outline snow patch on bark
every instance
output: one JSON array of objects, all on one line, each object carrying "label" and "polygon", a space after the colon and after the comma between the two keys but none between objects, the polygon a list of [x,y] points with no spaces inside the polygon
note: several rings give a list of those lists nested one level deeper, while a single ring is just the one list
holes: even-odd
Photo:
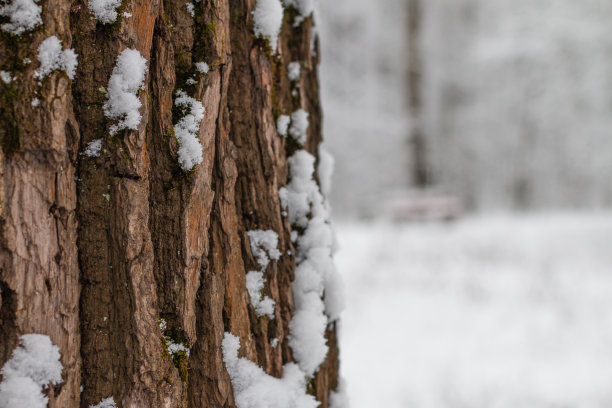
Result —
[{"label": "snow patch on bark", "polygon": [[299,81],[301,69],[300,64],[298,61],[294,61],[290,63],[289,63],[287,68],[288,72],[288,77],[291,82],[294,82]]},{"label": "snow patch on bark", "polygon": [[325,337],[326,326],[337,319],[344,307],[343,284],[334,264],[332,255],[335,242],[334,232],[329,220],[329,207],[318,186],[313,179],[315,159],[310,153],[300,149],[288,161],[291,180],[286,187],[286,197],[291,225],[302,228],[304,233],[295,235],[297,265],[293,287],[295,306],[295,313],[290,323],[289,344],[300,367],[308,376],[312,376],[325,359],[328,349]]},{"label": "snow patch on bark", "polygon": [[102,142],[103,142],[102,138],[98,138],[100,139],[91,140],[93,141],[89,142],[84,151],[83,154],[89,157],[99,157],[102,147]]},{"label": "snow patch on bark", "polygon": [[251,303],[259,316],[265,315],[272,320],[274,317],[274,311],[275,301],[267,296],[262,296],[261,291],[263,290],[265,283],[264,273],[260,271],[251,271],[246,274],[246,285],[251,301]]},{"label": "snow patch on bark", "polygon": [[309,114],[303,109],[298,109],[291,114],[291,125],[288,131],[289,135],[301,145],[305,144],[307,140],[307,131],[309,126],[309,122],[308,118]]},{"label": "snow patch on bark", "polygon": [[287,133],[290,122],[290,117],[287,115],[280,115],[277,120],[277,133],[281,136],[287,136]]},{"label": "snow patch on bark", "polygon": [[61,41],[55,36],[50,36],[41,43],[38,48],[38,59],[40,63],[39,69],[35,71],[34,76],[39,79],[43,79],[47,75],[56,70],[63,70],[71,80],[74,79],[76,68],[78,63],[76,54],[73,49],[62,50]]},{"label": "snow patch on bark", "polygon": [[5,31],[18,36],[24,32],[29,31],[42,24],[41,13],[42,10],[40,6],[36,4],[39,0],[13,0],[6,4],[0,7],[0,17],[8,17],[10,21],[7,23],[2,24],[1,28]]},{"label": "snow patch on bark", "polygon": [[203,160],[202,146],[199,140],[198,135],[200,128],[200,124],[204,117],[205,109],[201,102],[189,96],[184,91],[180,90],[176,92],[177,96],[174,103],[176,107],[183,108],[186,113],[174,127],[175,135],[179,143],[179,162],[184,170],[188,171],[192,169],[195,165],[200,164]]},{"label": "snow patch on bark", "polygon": [[195,7],[193,3],[189,2],[186,5],[187,12],[189,13],[191,17],[195,17]]},{"label": "snow patch on bark", "polygon": [[280,259],[281,254],[278,248],[278,235],[275,231],[269,230],[252,230],[247,233],[250,243],[251,252],[256,259],[260,267],[260,271],[251,271],[246,274],[246,285],[252,304],[259,316],[266,315],[272,320],[274,317],[274,309],[275,301],[267,296],[262,296],[261,292],[265,284],[265,279],[264,274],[269,264],[270,259],[275,260]]},{"label": "snow patch on bark", "polygon": [[117,18],[117,13],[116,9],[121,5],[121,0],[89,0],[88,5],[89,9],[97,20],[105,24],[107,24],[115,22]]},{"label": "snow patch on bark", "polygon": [[205,62],[196,62],[196,65],[195,63],[196,68],[200,73],[205,74],[209,72],[209,65]]},{"label": "snow patch on bark", "polygon": [[28,334],[21,336],[20,345],[14,350],[10,359],[6,362],[1,371],[4,380],[0,384],[0,408],[43,408],[47,406],[48,399],[42,392],[42,388],[47,388],[49,384],[56,385],[62,382],[62,366],[58,347],[53,345],[49,337],[45,335],[35,334]]},{"label": "snow patch on bark", "polygon": [[101,400],[100,403],[94,406],[90,406],[90,408],[117,408],[117,406],[115,402],[113,397],[109,397]]},{"label": "snow patch on bark", "polygon": [[2,70],[0,72],[0,78],[3,82],[7,84],[11,83],[13,79],[10,73],[6,71]]},{"label": "snow patch on bark", "polygon": [[257,0],[257,4],[255,10],[253,11],[254,25],[254,32],[256,36],[263,37],[269,40],[270,46],[275,53],[277,49],[278,37],[282,26],[283,16],[283,7],[280,0]]},{"label": "snow patch on bark", "polygon": [[113,135],[123,129],[137,130],[141,120],[141,115],[139,111],[141,106],[141,102],[138,96],[138,91],[144,88],[144,82],[147,69],[147,60],[143,58],[138,50],[132,49],[125,49],[119,56],[110,78],[108,86],[107,100],[103,107],[105,115],[111,119],[120,119],[117,124],[113,124],[110,128],[110,134]]},{"label": "snow patch on bark", "polygon": [[277,260],[280,258],[280,251],[277,249],[278,245],[278,234],[272,230],[253,230],[246,233],[249,237],[251,252],[256,258],[262,270],[266,269],[269,263],[270,259]]},{"label": "snow patch on bark", "polygon": [[259,366],[246,358],[239,358],[238,353],[240,346],[239,338],[226,331],[222,344],[223,360],[230,377],[234,391],[237,408],[317,408],[319,404],[312,395],[306,394],[306,380],[304,374],[295,363],[288,363],[283,366],[283,376],[279,379],[268,374]]}]

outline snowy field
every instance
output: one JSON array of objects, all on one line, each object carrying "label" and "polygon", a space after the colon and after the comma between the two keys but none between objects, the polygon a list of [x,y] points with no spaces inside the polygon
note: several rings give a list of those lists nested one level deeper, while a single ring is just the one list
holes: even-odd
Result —
[{"label": "snowy field", "polygon": [[583,408],[612,407],[612,214],[594,215],[562,215],[472,218],[448,225],[394,225],[384,222],[340,224],[337,228],[341,248],[336,258],[347,287],[348,310],[344,312],[341,330],[342,364],[352,408],[545,408]]}]

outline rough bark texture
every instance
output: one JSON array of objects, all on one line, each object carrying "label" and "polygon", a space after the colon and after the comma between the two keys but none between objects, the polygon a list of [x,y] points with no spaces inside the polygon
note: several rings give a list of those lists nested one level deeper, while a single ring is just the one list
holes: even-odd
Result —
[{"label": "rough bark texture", "polygon": [[[222,359],[221,341],[226,330],[241,338],[241,354],[262,366],[270,375],[281,376],[283,364],[293,359],[286,338],[293,309],[292,282],[295,265],[288,221],[282,216],[277,190],[287,183],[287,156],[296,148],[276,133],[276,118],[302,107],[311,114],[306,149],[315,154],[321,135],[316,53],[311,51],[312,19],[293,28],[294,10],[286,10],[277,54],[272,54],[265,42],[254,37],[252,15],[256,0],[201,1],[195,4],[195,18],[188,13],[185,0],[124,0],[116,23],[105,25],[93,19],[85,1],[43,0],[43,25],[19,37],[1,33],[0,68],[17,77],[12,83],[0,82],[0,205],[1,227],[0,262],[0,366],[7,361],[23,333],[47,333],[62,352],[63,384],[48,390],[49,407],[86,407],[112,395],[120,407],[234,407],[231,383]],[[138,129],[110,136],[102,107],[106,99],[105,89],[119,53],[126,48],[136,48],[149,63],[145,89],[140,94],[142,120]],[[275,320],[256,316],[245,287],[245,271],[256,269],[246,232],[253,229],[271,229],[279,233],[279,249],[284,256],[268,268],[264,293],[276,301]],[[173,92],[181,88],[203,103],[207,111],[199,132],[205,160],[190,172],[184,172],[177,163],[178,144],[173,132]],[[54,71],[40,83],[34,77],[38,44],[52,34],[77,53],[80,62],[73,82],[61,71]],[[332,324],[327,334],[330,353],[308,388],[326,408],[329,391],[337,389],[338,361],[335,328]],[[191,347],[190,358],[170,358],[160,328],[160,319],[167,321],[166,335]],[[290,61],[301,61],[302,73],[299,85],[291,85],[285,69]],[[80,154],[90,141],[103,137],[103,150],[99,158]],[[196,74],[194,62],[208,61],[211,71],[205,75]],[[278,348],[269,345],[272,338],[281,339]],[[32,98],[40,99],[40,106],[31,106]],[[197,78],[194,85],[186,84],[189,77]]]}]

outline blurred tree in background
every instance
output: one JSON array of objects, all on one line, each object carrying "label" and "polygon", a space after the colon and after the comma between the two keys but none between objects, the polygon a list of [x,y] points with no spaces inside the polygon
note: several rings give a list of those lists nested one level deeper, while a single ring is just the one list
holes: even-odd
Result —
[{"label": "blurred tree in background", "polygon": [[[337,159],[336,186],[331,200],[339,214],[377,216],[388,193],[420,186],[424,178],[434,182],[431,187],[459,197],[470,210],[518,210],[600,208],[612,205],[612,188],[603,175],[612,172],[612,96],[612,56],[611,3],[603,0],[574,1],[568,0],[432,0],[417,2],[413,0],[387,0],[374,3],[363,0],[340,0],[322,3],[323,56],[321,72],[327,143]],[[412,143],[406,144],[406,136],[416,131],[417,137],[411,137]],[[429,167],[428,177],[414,175],[424,173],[422,167]]]}]

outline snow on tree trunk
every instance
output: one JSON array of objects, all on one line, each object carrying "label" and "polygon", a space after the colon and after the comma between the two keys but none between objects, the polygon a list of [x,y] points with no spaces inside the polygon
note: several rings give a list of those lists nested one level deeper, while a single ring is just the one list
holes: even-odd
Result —
[{"label": "snow on tree trunk", "polygon": [[[239,339],[239,357],[248,359],[271,377],[284,378],[284,366],[298,370],[289,343],[289,326],[295,310],[292,287],[296,265],[292,228],[278,193],[290,180],[287,158],[302,149],[316,156],[322,135],[317,72],[317,41],[313,44],[314,21],[299,3],[262,2],[258,9],[276,14],[268,16],[254,13],[260,0],[201,1],[153,0],[83,2],[10,0],[0,10],[0,187],[1,244],[0,255],[0,368],[10,359],[24,334],[46,334],[61,353],[62,382],[43,390],[51,407],[73,408],[93,406],[144,407],[236,407],[235,393],[221,347],[226,331]],[[304,374],[304,390],[325,407],[338,386],[338,354],[335,322],[330,318],[324,334],[329,351],[313,377]],[[276,232],[280,255],[263,270],[251,248],[248,232],[259,230]],[[260,294],[274,302],[273,318],[257,312],[247,291],[246,272],[262,271],[264,284]],[[277,133],[277,120],[300,110],[307,112],[308,126],[298,143]],[[58,57],[42,68],[39,46],[52,35]],[[289,78],[288,65],[298,62],[300,75]],[[279,37],[260,35],[266,30],[274,33],[280,20]],[[175,129],[187,129],[179,136]]]}]

